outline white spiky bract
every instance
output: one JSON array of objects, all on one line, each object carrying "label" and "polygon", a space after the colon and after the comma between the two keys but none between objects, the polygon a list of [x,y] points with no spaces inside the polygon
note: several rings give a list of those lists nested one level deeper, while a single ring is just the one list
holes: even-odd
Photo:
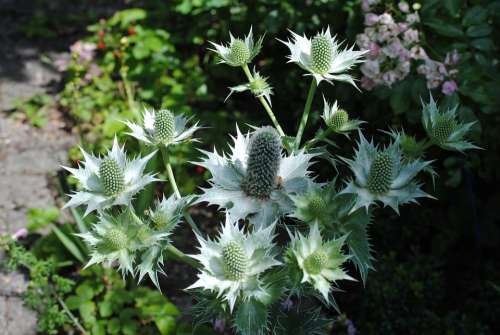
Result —
[{"label": "white spiky bract", "polygon": [[289,195],[299,194],[307,190],[307,185],[311,180],[309,168],[312,164],[311,159],[317,155],[306,153],[302,151],[295,152],[288,156],[282,156],[279,166],[277,184],[267,199],[253,197],[246,194],[241,187],[246,175],[248,158],[248,149],[250,141],[250,134],[243,135],[237,126],[237,136],[232,138],[234,142],[229,155],[224,154],[220,155],[217,151],[211,152],[200,150],[206,156],[199,162],[194,163],[209,170],[213,177],[209,180],[211,187],[202,189],[203,193],[198,198],[197,202],[206,202],[224,208],[227,214],[235,220],[246,219],[257,228],[266,227],[281,216],[291,212],[293,208],[293,203]]},{"label": "white spiky bract", "polygon": [[256,98],[263,97],[270,104],[268,105],[272,105],[271,100],[271,95],[273,94],[273,90],[271,86],[267,83],[268,77],[263,77],[254,67],[253,72],[253,80],[248,83],[243,84],[232,87],[229,87],[230,91],[228,95],[225,100],[226,101],[233,93],[237,92],[241,92],[250,91]]},{"label": "white spiky bract", "polygon": [[117,264],[124,277],[127,273],[133,276],[138,275],[139,283],[146,274],[159,289],[158,273],[164,274],[163,265],[164,258],[163,253],[170,242],[169,237],[172,231],[180,223],[183,211],[192,199],[191,197],[176,199],[173,195],[167,199],[163,198],[162,202],[158,202],[154,210],[149,210],[149,217],[145,219],[139,218],[131,209],[127,209],[117,216],[113,216],[108,213],[101,214],[97,223],[93,225],[90,231],[79,235],[88,245],[91,253],[91,258],[85,267],[100,263],[111,265]]},{"label": "white spiky bract", "polygon": [[261,274],[271,268],[281,264],[275,258],[273,237],[275,224],[271,224],[266,228],[254,230],[250,233],[246,233],[227,215],[226,220],[217,240],[205,239],[201,236],[197,236],[200,246],[200,254],[190,256],[199,261],[202,266],[201,271],[198,275],[198,280],[187,289],[200,288],[216,292],[219,297],[223,296],[232,311],[238,299],[246,300],[253,299],[264,302],[268,299],[270,294],[265,283],[261,279]]},{"label": "white spiky bract", "polygon": [[305,36],[301,36],[290,30],[292,38],[287,41],[281,41],[290,49],[289,61],[297,64],[315,78],[317,84],[324,80],[330,83],[334,81],[346,82],[357,88],[353,77],[345,72],[352,69],[354,65],[363,62],[362,56],[369,51],[355,51],[354,46],[341,50],[340,48],[342,43],[338,43],[335,37],[332,37],[329,28],[317,34],[314,38],[310,39]]},{"label": "white spiky bract", "polygon": [[366,122],[354,119],[350,119],[348,113],[344,110],[339,108],[336,100],[332,105],[323,97],[324,104],[324,108],[322,116],[326,126],[336,133],[347,135],[351,131],[359,129],[360,125]]},{"label": "white spiky bract", "polygon": [[254,43],[252,28],[251,27],[248,35],[243,39],[235,38],[230,32],[230,41],[226,44],[219,44],[212,42],[210,42],[213,48],[209,49],[217,54],[220,58],[219,63],[225,63],[231,66],[236,66],[234,67],[242,66],[251,62],[260,51],[262,45],[263,37],[261,37]]},{"label": "white spiky bract", "polygon": [[422,124],[432,142],[442,148],[448,150],[463,152],[463,151],[473,149],[481,149],[481,148],[464,139],[467,134],[476,122],[462,123],[457,120],[457,111],[458,105],[451,109],[445,112],[440,112],[439,109],[431,94],[428,105],[422,101]]},{"label": "white spiky bract", "polygon": [[327,302],[329,302],[329,294],[331,290],[331,285],[339,280],[356,280],[343,271],[342,264],[350,258],[342,253],[342,247],[347,237],[347,235],[337,239],[323,242],[323,241],[317,222],[311,226],[308,237],[303,236],[300,232],[289,233],[291,238],[290,247],[299,267],[303,272],[302,283],[310,283],[314,288],[318,290]]},{"label": "white spiky bract", "polygon": [[[189,141],[193,141],[192,136],[200,128],[197,121],[194,125],[188,127],[187,125],[190,119],[182,115],[175,115],[168,110],[158,110],[145,108],[142,117],[142,125],[141,125],[128,121],[123,122],[130,128],[131,132],[125,133],[147,144],[156,146],[160,145],[169,146],[178,144]],[[173,114],[173,123],[171,131],[172,133],[166,138],[162,139],[156,133],[159,129],[155,129],[155,122],[160,112],[167,112]]]},{"label": "white spiky bract", "polygon": [[[156,151],[144,157],[128,160],[125,153],[124,146],[120,147],[115,137],[112,148],[105,157],[97,157],[90,154],[81,149],[84,159],[81,165],[77,168],[63,167],[71,173],[78,181],[81,187],[81,191],[70,194],[71,199],[65,204],[64,208],[86,205],[85,216],[94,211],[102,212],[105,209],[114,206],[122,205],[126,206],[130,205],[133,196],[150,183],[158,180],[153,174],[144,174],[144,169],[148,161],[155,155]],[[118,169],[117,173],[121,179],[122,182],[118,192],[111,194],[105,189],[108,185],[104,181],[100,173],[102,162],[113,162],[112,166]]]},{"label": "white spiky bract", "polygon": [[351,211],[352,212],[359,208],[364,207],[368,210],[369,206],[378,201],[382,202],[384,206],[389,206],[397,213],[399,213],[399,206],[410,202],[417,203],[416,199],[423,197],[434,198],[420,189],[422,185],[414,180],[416,175],[432,162],[417,159],[407,163],[403,160],[399,142],[400,142],[399,136],[388,146],[382,149],[374,145],[373,141],[368,142],[360,131],[358,146],[353,160],[343,158],[341,159],[347,163],[354,174],[354,179],[347,183],[346,187],[341,192],[341,194],[352,194],[356,195],[356,201]]}]

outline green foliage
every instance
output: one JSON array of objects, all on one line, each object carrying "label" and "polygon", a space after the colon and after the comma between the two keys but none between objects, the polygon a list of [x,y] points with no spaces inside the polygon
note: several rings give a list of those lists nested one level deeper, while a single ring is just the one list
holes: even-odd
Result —
[{"label": "green foliage", "polygon": [[234,323],[236,328],[240,334],[245,335],[258,335],[265,334],[268,332],[266,327],[268,314],[266,306],[260,302],[252,299],[242,303],[236,312]]},{"label": "green foliage", "polygon": [[46,94],[37,94],[26,100],[19,100],[15,101],[14,106],[16,113],[24,115],[24,116],[30,124],[36,127],[41,127],[45,126],[48,122],[48,114],[50,109],[54,107],[54,101],[52,97]]},{"label": "green foliage", "polygon": [[46,208],[32,208],[28,209],[27,216],[28,225],[27,226],[28,231],[32,232],[40,230],[46,227],[50,224],[54,222],[59,218],[60,214],[59,210],[55,207],[50,207]]}]

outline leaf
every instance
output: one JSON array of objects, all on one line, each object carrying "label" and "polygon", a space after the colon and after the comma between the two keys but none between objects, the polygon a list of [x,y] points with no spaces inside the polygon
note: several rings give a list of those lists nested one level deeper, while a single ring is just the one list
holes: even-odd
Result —
[{"label": "leaf", "polygon": [[174,318],[170,316],[165,316],[163,317],[158,317],[154,319],[156,326],[161,334],[164,335],[174,334],[176,323],[175,318]]},{"label": "leaf", "polygon": [[106,300],[100,302],[98,306],[99,311],[99,315],[104,318],[108,318],[109,317],[113,314],[112,305],[110,301]]},{"label": "leaf", "polygon": [[66,248],[76,259],[82,263],[84,263],[85,259],[81,251],[75,243],[64,233],[60,230],[57,226],[53,225],[52,228],[54,232],[57,237]]},{"label": "leaf", "polygon": [[451,16],[455,17],[458,16],[459,12],[462,2],[462,0],[444,0],[443,2],[444,6],[447,10]]},{"label": "leaf", "polygon": [[46,227],[51,223],[55,222],[59,218],[60,214],[59,210],[55,207],[50,207],[46,208],[32,208],[28,209],[27,216],[28,225],[27,228],[29,232],[32,232],[40,230]]},{"label": "leaf", "polygon": [[107,330],[109,334],[118,334],[120,330],[120,320],[117,318],[112,318],[107,324]]},{"label": "leaf", "polygon": [[90,301],[85,301],[80,304],[79,309],[80,315],[83,320],[86,324],[93,324],[95,321],[95,306],[94,302]]},{"label": "leaf", "polygon": [[471,26],[471,25],[484,23],[487,19],[488,13],[486,9],[480,6],[474,6],[466,11],[462,21],[462,24],[466,26]]},{"label": "leaf", "polygon": [[266,333],[267,319],[268,314],[267,309],[265,305],[253,299],[247,301],[242,303],[238,308],[234,321],[236,329],[243,335],[258,335]]},{"label": "leaf", "polygon": [[125,10],[119,11],[114,14],[109,21],[109,24],[112,25],[120,24],[121,28],[126,28],[133,22],[145,19],[147,17],[147,13],[145,10],[138,8],[131,8]]},{"label": "leaf", "polygon": [[437,33],[444,36],[451,37],[462,37],[465,35],[464,34],[460,27],[451,24],[437,19],[432,19],[424,23],[426,25],[436,32]]},{"label": "leaf", "polygon": [[470,26],[466,31],[467,36],[472,37],[483,37],[488,35],[492,32],[492,28],[489,24],[485,24]]},{"label": "leaf", "polygon": [[137,334],[138,324],[136,321],[132,320],[127,320],[123,323],[122,328],[122,330],[123,334],[128,335],[135,335]]},{"label": "leaf", "polygon": [[365,209],[363,208],[358,210],[349,216],[343,228],[343,230],[349,234],[348,238],[346,242],[349,248],[350,253],[352,256],[352,260],[360,274],[364,285],[366,283],[368,272],[373,269],[372,261],[374,257],[371,255],[372,249],[369,241],[368,228],[371,222],[370,214],[367,214]]},{"label": "leaf", "polygon": [[495,49],[495,44],[492,39],[488,38],[480,38],[472,41],[471,44],[473,47],[479,50],[486,51],[490,51],[494,49]]}]

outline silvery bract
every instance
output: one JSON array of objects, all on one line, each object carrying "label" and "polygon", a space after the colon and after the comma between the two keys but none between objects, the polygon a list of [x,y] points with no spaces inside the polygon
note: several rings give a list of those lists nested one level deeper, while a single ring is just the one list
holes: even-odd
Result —
[{"label": "silvery bract", "polygon": [[[151,233],[152,237],[144,246],[144,251],[141,255],[137,267],[139,276],[138,281],[140,282],[146,274],[147,274],[155,285],[159,288],[158,277],[158,273],[164,274],[163,265],[164,259],[163,254],[170,241],[167,237],[170,235],[172,230],[181,222],[184,210],[191,203],[193,196],[185,197],[178,199],[174,194],[167,198],[164,197],[161,202],[157,202],[154,210],[150,209],[149,212],[148,229]],[[157,238],[162,235],[165,238]]]},{"label": "silvery bract", "polygon": [[378,201],[382,202],[385,206],[389,206],[399,214],[399,205],[415,202],[417,198],[424,197],[433,197],[422,191],[418,182],[414,181],[414,177],[427,166],[431,163],[430,161],[414,160],[410,162],[403,162],[399,141],[399,137],[394,140],[388,147],[381,149],[372,142],[368,142],[360,131],[359,133],[360,138],[354,160],[342,158],[354,173],[354,180],[348,182],[346,188],[341,191],[341,194],[352,194],[356,195],[356,201],[351,212],[362,207],[366,208]]},{"label": "silvery bract", "polygon": [[97,157],[87,153],[82,148],[81,150],[84,157],[84,161],[78,169],[65,167],[79,182],[82,190],[70,195],[71,199],[63,208],[83,205],[87,206],[84,216],[95,210],[100,212],[105,209],[117,205],[130,205],[133,196],[141,190],[148,184],[157,180],[154,175],[148,174],[143,174],[147,162],[154,156],[154,152],[142,158],[138,158],[131,160],[127,159],[124,147],[120,147],[115,137],[112,149],[103,157]]},{"label": "silvery bract", "polygon": [[226,209],[227,214],[235,220],[247,219],[258,228],[267,226],[281,216],[292,211],[293,205],[290,195],[303,193],[307,188],[307,184],[312,181],[308,169],[311,165],[310,161],[314,154],[307,154],[302,151],[295,152],[288,156],[283,156],[282,151],[281,141],[275,130],[270,127],[264,127],[256,130],[252,135],[242,135],[237,126],[237,137],[233,137],[234,144],[229,155],[220,155],[216,150],[212,152],[202,151],[206,157],[200,162],[195,163],[211,171],[212,177],[210,181],[211,187],[203,189],[204,193],[199,197],[198,202],[207,202]]},{"label": "silvery bract", "polygon": [[305,36],[301,36],[291,31],[292,39],[287,42],[281,41],[290,48],[289,62],[294,62],[307,71],[316,79],[317,85],[323,80],[332,83],[333,80],[337,81],[346,82],[357,88],[355,83],[353,77],[345,72],[349,70],[356,64],[363,62],[362,57],[367,51],[357,51],[353,50],[354,46],[348,49],[340,50],[340,45],[335,38],[331,36],[329,27],[324,31],[317,34],[314,38],[310,39]]},{"label": "silvery bract", "polygon": [[232,311],[238,298],[244,300],[255,299],[263,302],[268,300],[270,295],[260,276],[263,272],[273,267],[281,264],[275,257],[273,250],[274,224],[262,229],[257,229],[250,233],[245,233],[227,216],[218,240],[205,239],[201,236],[197,236],[200,246],[200,254],[191,256],[200,262],[202,266],[201,271],[198,275],[198,280],[187,289],[201,288],[215,292],[219,297],[223,296]]},{"label": "silvery bract", "polygon": [[256,97],[264,97],[269,104],[272,105],[271,100],[271,96],[273,93],[272,87],[267,83],[267,77],[261,76],[259,72],[254,69],[253,72],[253,80],[247,83],[232,87],[230,87],[230,92],[226,98],[226,101],[234,92],[243,92],[249,90]]},{"label": "silvery bract", "polygon": [[324,109],[322,117],[327,127],[333,131],[342,134],[347,135],[351,131],[358,129],[361,124],[366,122],[354,119],[350,119],[348,113],[344,110],[339,108],[336,100],[334,104],[330,104],[323,96],[324,104]]},{"label": "silvery bract", "polygon": [[442,148],[448,150],[453,150],[461,152],[471,149],[481,149],[479,147],[466,140],[465,137],[471,128],[476,122],[464,123],[458,122],[456,113],[458,105],[451,109],[445,112],[440,112],[439,109],[431,94],[429,104],[422,103],[423,107],[422,112],[422,124],[432,142]]},{"label": "silvery bract", "polygon": [[190,119],[182,115],[175,115],[170,111],[165,109],[156,111],[153,109],[149,109],[145,108],[143,115],[142,126],[128,121],[125,122],[132,132],[126,133],[149,145],[162,145],[166,146],[178,144],[186,141],[190,141],[192,136],[199,128],[197,122],[190,127],[186,127]]},{"label": "silvery bract", "polygon": [[217,44],[213,42],[210,42],[215,49],[208,49],[218,54],[217,55],[221,58],[219,63],[225,63],[231,66],[242,66],[251,62],[255,56],[259,53],[262,46],[263,37],[260,37],[254,44],[252,29],[251,27],[248,35],[243,39],[235,38],[230,32],[230,40],[228,44]]},{"label": "silvery bract", "polygon": [[342,253],[342,247],[346,239],[347,235],[334,240],[323,242],[317,223],[314,223],[310,229],[309,235],[305,238],[299,231],[289,235],[291,239],[290,246],[291,250],[296,260],[297,264],[302,271],[302,283],[306,282],[312,284],[314,288],[318,290],[327,302],[329,301],[329,295],[331,288],[331,284],[339,280],[356,280],[351,277],[343,270],[342,264],[350,258]]}]

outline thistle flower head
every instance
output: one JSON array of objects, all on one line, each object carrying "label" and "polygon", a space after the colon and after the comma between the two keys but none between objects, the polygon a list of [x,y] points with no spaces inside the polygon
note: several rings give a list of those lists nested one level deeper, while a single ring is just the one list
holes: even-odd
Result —
[{"label": "thistle flower head", "polygon": [[368,142],[360,131],[360,138],[355,156],[353,160],[342,158],[349,166],[354,173],[355,179],[349,182],[341,194],[354,194],[357,198],[351,212],[361,207],[368,209],[369,206],[377,201],[389,206],[399,213],[399,205],[411,202],[416,202],[416,199],[422,197],[432,197],[421,190],[419,183],[414,180],[415,176],[432,162],[416,159],[410,162],[403,160],[402,153],[400,147],[400,136],[398,135],[392,143],[387,147],[382,149],[372,143],[374,142]]},{"label": "thistle flower head", "polygon": [[331,36],[329,26],[327,29],[318,33],[314,38],[310,39],[305,36],[301,36],[291,31],[292,37],[288,42],[281,41],[290,48],[289,62],[294,62],[307,71],[316,79],[317,85],[323,80],[332,83],[334,80],[348,83],[357,88],[352,76],[346,73],[349,70],[356,64],[363,62],[362,57],[367,51],[354,51],[352,47],[348,49],[341,50],[340,45],[335,38]]},{"label": "thistle flower head", "polygon": [[309,184],[306,191],[303,194],[290,196],[294,204],[294,209],[290,216],[308,224],[319,223],[321,227],[324,227],[332,224],[336,217],[336,213],[338,212],[337,203],[335,199],[336,194],[334,186],[334,182],[324,185],[313,183]]},{"label": "thistle flower head", "polygon": [[324,104],[324,108],[322,117],[327,127],[333,131],[337,133],[347,135],[349,132],[360,128],[360,126],[364,121],[353,119],[349,119],[348,113],[344,110],[339,108],[336,100],[334,104],[330,104],[323,96]]},{"label": "thistle flower head", "polygon": [[255,230],[251,233],[245,233],[227,216],[218,240],[205,239],[201,236],[197,236],[200,246],[200,254],[191,256],[198,260],[202,265],[201,273],[198,274],[198,280],[187,289],[200,288],[216,292],[218,296],[223,296],[232,311],[238,299],[244,300],[255,299],[263,302],[269,295],[267,288],[262,281],[261,274],[267,270],[281,264],[275,259],[273,237],[274,224],[264,229]]},{"label": "thistle flower head", "polygon": [[339,280],[356,280],[351,277],[343,270],[342,264],[350,258],[342,253],[342,247],[347,237],[346,235],[337,239],[323,242],[319,229],[318,224],[315,223],[311,226],[308,237],[304,237],[300,232],[290,233],[291,240],[290,244],[290,248],[298,266],[302,271],[302,282],[310,283],[315,289],[319,291],[327,302],[329,301],[329,294],[331,290],[331,284]]},{"label": "thistle flower head", "polygon": [[277,175],[281,159],[282,146],[280,136],[273,127],[264,127],[255,131],[251,136],[248,151],[248,155],[246,175],[242,183],[242,188],[247,195],[263,199],[268,199],[272,191],[276,187],[277,179]]},{"label": "thistle flower head", "polygon": [[200,128],[197,122],[190,127],[186,127],[190,119],[182,115],[176,115],[167,109],[159,110],[149,109],[145,108],[143,115],[142,125],[139,125],[126,120],[125,124],[132,130],[127,134],[134,137],[148,145],[159,146],[170,146],[189,141],[194,141],[191,136]]},{"label": "thistle flower head", "polygon": [[248,35],[244,39],[236,38],[230,33],[230,41],[226,44],[217,44],[213,42],[210,42],[214,49],[208,49],[218,54],[220,58],[220,63],[225,63],[231,66],[240,67],[238,66],[243,66],[251,62],[260,51],[262,45],[263,37],[261,37],[254,43],[252,29],[251,27]]},{"label": "thistle flower head", "polygon": [[117,205],[130,205],[133,196],[141,190],[148,184],[157,180],[154,175],[148,174],[142,174],[147,163],[153,156],[155,152],[150,154],[145,157],[128,160],[125,153],[124,148],[119,146],[116,137],[112,148],[104,157],[97,157],[87,153],[82,149],[84,160],[79,168],[75,168],[63,167],[67,170],[78,180],[81,190],[70,195],[71,199],[64,207],[74,207],[82,205],[87,205],[85,215],[95,210],[100,212],[107,208]]},{"label": "thistle flower head", "polygon": [[254,96],[258,98],[263,96],[269,104],[272,105],[271,100],[271,95],[273,94],[273,90],[267,81],[269,78],[261,76],[259,72],[254,69],[253,70],[253,78],[250,82],[232,87],[230,87],[230,91],[228,95],[225,100],[227,100],[233,93],[238,92],[250,91]]},{"label": "thistle flower head", "polygon": [[203,194],[198,198],[198,202],[207,202],[225,209],[234,220],[247,219],[258,228],[267,226],[281,216],[291,212],[294,204],[289,196],[303,193],[311,179],[308,169],[311,164],[310,160],[316,154],[307,154],[301,151],[283,157],[281,141],[275,130],[269,127],[264,127],[256,130],[253,134],[242,135],[237,127],[237,137],[233,138],[234,144],[229,155],[219,155],[217,151],[212,152],[202,151],[206,157],[197,164],[209,170],[212,174],[211,187],[203,190]]},{"label": "thistle flower head", "polygon": [[456,113],[458,105],[451,109],[445,112],[440,112],[439,108],[431,95],[428,105],[422,102],[423,107],[422,112],[422,124],[426,131],[428,136],[433,143],[444,149],[449,150],[462,152],[471,149],[480,149],[479,147],[466,140],[465,137],[475,123],[476,122],[464,123],[458,122]]}]

